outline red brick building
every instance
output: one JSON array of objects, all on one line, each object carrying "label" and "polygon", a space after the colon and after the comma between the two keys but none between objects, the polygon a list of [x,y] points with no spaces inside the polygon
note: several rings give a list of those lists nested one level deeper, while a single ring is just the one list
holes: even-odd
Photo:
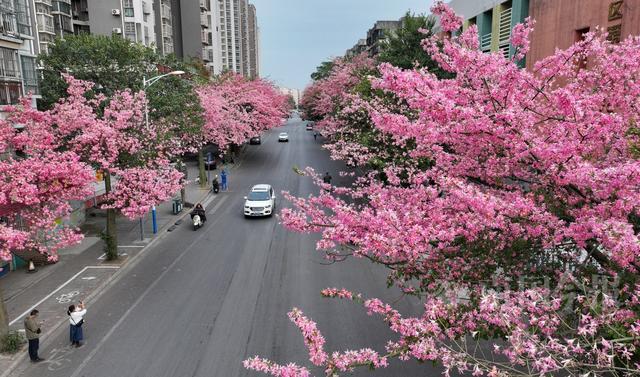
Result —
[{"label": "red brick building", "polygon": [[630,35],[640,35],[640,0],[530,0],[529,7],[529,16],[536,21],[531,38],[531,47],[526,59],[526,69],[532,69],[535,62],[554,53],[556,48],[566,49],[581,38],[584,33],[595,30],[597,27],[606,29],[609,33],[609,38],[614,41],[619,41]]}]

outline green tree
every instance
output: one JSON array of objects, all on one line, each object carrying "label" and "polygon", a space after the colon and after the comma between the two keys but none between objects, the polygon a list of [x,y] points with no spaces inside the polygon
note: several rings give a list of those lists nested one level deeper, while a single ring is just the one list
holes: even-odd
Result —
[{"label": "green tree", "polygon": [[[147,88],[147,93],[151,120],[173,125],[163,137],[174,138],[183,145],[190,145],[195,149],[199,149],[201,142],[199,135],[203,123],[202,112],[194,87],[198,84],[209,79],[205,68],[196,62],[182,62],[173,57],[162,58],[152,49],[118,36],[83,35],[68,36],[63,39],[57,39],[50,47],[49,54],[43,54],[39,57],[43,68],[43,79],[41,83],[42,98],[38,106],[44,109],[51,108],[61,97],[66,97],[67,84],[61,74],[68,73],[79,79],[91,81],[96,84],[92,94],[100,93],[110,97],[118,90],[130,89],[138,91],[143,89],[143,77],[149,78],[173,70],[184,70],[188,75],[166,77]],[[105,236],[108,256],[117,255],[116,211],[110,208],[107,212],[107,227]],[[205,175],[203,161],[200,157],[201,177]]]},{"label": "green tree", "polygon": [[153,49],[137,44],[119,36],[103,36],[88,34],[73,36],[67,36],[63,39],[58,39],[50,45],[49,53],[39,56],[43,68],[41,85],[42,99],[38,102],[41,108],[48,109],[60,98],[66,96],[67,85],[60,73],[68,73],[79,79],[91,81],[97,84],[95,90],[109,96],[118,90],[129,88],[136,90],[141,90],[144,76],[149,77],[155,74],[159,58]]},{"label": "green tree", "polygon": [[[382,44],[382,51],[377,59],[381,62],[386,62],[403,69],[413,69],[414,67],[425,68],[439,76],[446,73],[440,69],[437,63],[432,60],[428,53],[423,50],[421,43],[422,40],[431,36],[435,25],[435,18],[432,16],[426,16],[423,14],[416,15],[408,11],[402,19],[402,26],[393,32],[388,34]],[[426,35],[423,31],[427,31]]]},{"label": "green tree", "polygon": [[[204,122],[203,115],[203,110],[200,104],[199,98],[193,89],[198,85],[204,84],[210,80],[209,74],[205,67],[197,60],[180,61],[173,55],[160,59],[160,64],[168,71],[183,71],[187,74],[180,76],[168,76],[157,82],[146,90],[151,110],[150,118],[155,121],[169,122],[175,126],[167,136],[180,140],[182,147],[192,150],[199,150],[199,177],[202,185],[206,184],[206,175],[203,156],[201,152],[202,142],[201,133]],[[186,194],[184,188],[181,191],[181,200],[186,203]],[[183,162],[179,160],[179,166]]]},{"label": "green tree", "polygon": [[331,73],[334,66],[334,62],[332,61],[326,61],[319,64],[321,65],[317,67],[315,72],[311,74],[311,78],[315,81],[317,81],[325,78],[329,76]]}]

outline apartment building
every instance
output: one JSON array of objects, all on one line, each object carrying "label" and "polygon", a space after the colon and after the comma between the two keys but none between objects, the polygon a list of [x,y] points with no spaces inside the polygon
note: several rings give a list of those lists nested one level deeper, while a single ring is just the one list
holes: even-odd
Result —
[{"label": "apartment building", "polygon": [[615,43],[628,36],[640,34],[640,0],[500,0],[453,0],[448,4],[465,19],[465,28],[474,23],[478,29],[481,49],[486,52],[493,51],[500,51],[507,57],[513,57],[514,51],[510,44],[511,29],[529,16],[537,22],[530,37],[530,50],[524,61],[518,63],[531,70],[536,62],[554,53],[556,48],[565,49],[581,39],[588,31],[595,31],[598,27],[608,33],[608,38]]},{"label": "apartment building", "polygon": [[[56,36],[63,37],[68,34],[90,33],[100,35],[120,35],[135,42],[150,46],[155,45],[155,20],[152,0],[53,0],[53,8],[52,15],[60,19],[60,32],[54,17],[54,25],[56,29]],[[42,23],[47,26],[46,7],[40,7],[41,11],[38,15],[37,20],[39,31]],[[46,45],[51,40],[41,32],[40,37],[42,51],[46,51]],[[34,0],[38,3],[46,3],[52,1],[40,0]],[[59,8],[55,7],[56,2]]]},{"label": "apartment building", "polygon": [[367,50],[367,40],[365,39],[359,39],[357,43],[351,48],[346,51],[345,56],[348,57],[353,57],[359,55]]},{"label": "apartment building", "polygon": [[[2,21],[0,25],[0,105],[17,104],[21,96],[31,93],[35,96],[32,103],[35,108],[35,100],[38,96],[39,92],[37,79],[36,60],[37,47],[35,21],[35,7],[32,0],[0,0],[0,17]],[[0,107],[0,117],[3,115]]]},{"label": "apartment building", "polygon": [[[477,1],[457,0],[452,0],[449,4],[453,10],[465,19],[464,27],[475,24],[478,29],[481,50],[486,52],[493,51],[500,51],[504,56],[508,58],[512,57],[515,52],[513,48],[510,44],[511,31],[516,24],[521,23],[529,16],[529,0],[481,0]],[[525,61],[519,63],[524,65]]]},{"label": "apartment building", "polygon": [[44,52],[48,51],[48,46],[56,37],[64,38],[64,36],[73,33],[72,16],[72,9],[71,0],[34,0],[35,18],[37,29],[37,36],[38,43],[37,48],[37,52]]},{"label": "apartment building", "polygon": [[248,4],[248,45],[249,67],[248,76],[254,78],[259,77],[260,63],[259,26],[258,28],[256,7],[252,4]]},{"label": "apartment building", "polygon": [[158,52],[163,55],[167,55],[175,53],[174,42],[174,20],[172,8],[173,6],[171,0],[154,0],[153,4],[155,21],[154,20],[156,41],[156,47]]},{"label": "apartment building", "polygon": [[532,70],[534,63],[554,53],[556,48],[565,49],[582,38],[586,32],[593,31],[598,27],[607,32],[609,40],[613,42],[618,42],[630,35],[640,35],[640,0],[564,0],[560,1],[548,0],[531,0],[529,8],[529,15],[537,21],[531,36],[530,50],[527,56],[527,68]]},{"label": "apartment building", "polygon": [[402,20],[396,21],[376,21],[372,28],[369,29],[365,39],[361,39],[351,48],[345,53],[345,56],[355,56],[366,51],[372,58],[380,54],[382,41],[385,39],[388,34],[399,28],[402,24]]},{"label": "apartment building", "polygon": [[257,24],[257,16],[255,7],[246,0],[219,0],[219,16],[222,70],[235,72],[247,76],[255,77],[259,76],[259,30]]}]

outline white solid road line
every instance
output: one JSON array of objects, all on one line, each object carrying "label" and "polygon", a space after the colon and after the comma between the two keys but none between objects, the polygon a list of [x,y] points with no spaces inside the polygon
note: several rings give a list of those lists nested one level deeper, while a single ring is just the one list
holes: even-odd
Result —
[{"label": "white solid road line", "polygon": [[[161,280],[166,274],[170,272],[177,263],[192,250],[193,245],[194,245],[207,235],[207,232],[200,232],[199,237],[198,235],[171,264],[158,276],[136,300],[95,346],[88,356],[78,365],[74,372],[70,377],[76,377],[80,376],[84,367],[92,360],[102,347],[119,327],[127,318],[132,312]],[[211,212],[216,211],[226,199],[228,197],[222,197],[214,207]]]},{"label": "white solid road line", "polygon": [[77,273],[72,277],[49,294],[35,304],[26,311],[20,315],[15,319],[8,324],[11,326],[31,312],[33,309],[40,305],[55,294],[64,287],[86,271],[88,269],[119,269],[119,266],[85,266],[81,271]]}]

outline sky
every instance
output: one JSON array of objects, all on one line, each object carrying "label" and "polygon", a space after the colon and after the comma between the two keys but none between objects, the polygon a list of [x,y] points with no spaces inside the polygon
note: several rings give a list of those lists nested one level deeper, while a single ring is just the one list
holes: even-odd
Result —
[{"label": "sky", "polygon": [[399,20],[409,9],[417,13],[428,13],[432,0],[249,0],[256,6],[258,23],[260,30],[260,76],[268,79],[283,87],[302,90],[311,82],[310,75],[320,63],[334,57],[341,56],[360,39],[366,37],[367,30],[371,28],[377,20]]}]

